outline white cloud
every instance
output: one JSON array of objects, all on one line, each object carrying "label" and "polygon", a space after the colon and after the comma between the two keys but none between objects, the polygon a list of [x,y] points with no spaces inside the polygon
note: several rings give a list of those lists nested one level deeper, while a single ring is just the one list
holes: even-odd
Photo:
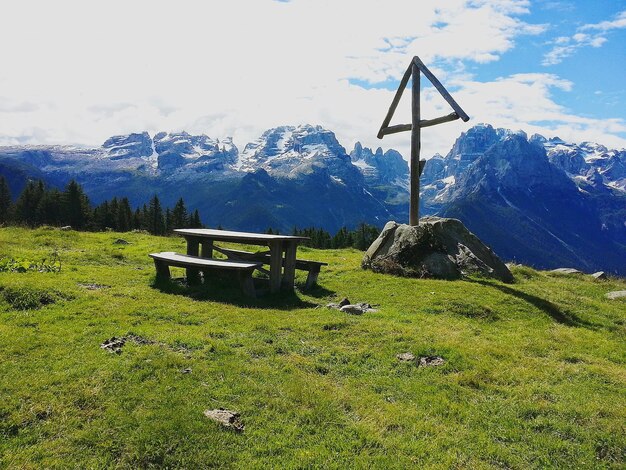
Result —
[{"label": "white cloud", "polygon": [[579,49],[583,47],[592,47],[597,48],[602,46],[607,40],[606,33],[612,30],[626,28],[626,10],[616,15],[614,20],[601,22],[596,24],[587,24],[579,28],[575,34],[570,37],[562,36],[553,40],[554,47],[544,55],[544,59],[542,63],[545,66],[555,65],[561,62],[566,58],[572,56]]},{"label": "white cloud", "polygon": [[[383,142],[374,138],[395,91],[360,87],[349,80],[372,84],[400,77],[414,54],[420,55],[473,118],[467,125],[459,121],[423,130],[423,156],[446,152],[459,132],[473,123],[484,121],[522,127],[548,113],[555,121],[571,123],[573,119],[549,98],[551,87],[566,89],[572,85],[550,74],[518,75],[489,83],[473,82],[465,68],[467,64],[493,61],[512,48],[520,34],[539,34],[545,27],[521,21],[529,8],[529,0],[388,0],[383,4],[374,0],[295,0],[288,3],[265,0],[233,0],[226,2],[145,0],[73,1],[69,0],[45,1],[21,0],[3,8],[7,20],[0,30],[0,43],[4,44],[0,81],[0,143],[71,143],[97,145],[112,135],[138,131],[185,130],[221,138],[232,135],[240,148],[269,127],[285,124],[319,123],[335,131],[348,150],[357,139],[369,146],[395,147],[408,156],[408,133],[386,137]],[[442,99],[428,88],[424,90],[424,118],[450,113]],[[410,122],[408,101],[402,101],[396,122]],[[578,123],[603,135],[609,131],[593,120]]]}]

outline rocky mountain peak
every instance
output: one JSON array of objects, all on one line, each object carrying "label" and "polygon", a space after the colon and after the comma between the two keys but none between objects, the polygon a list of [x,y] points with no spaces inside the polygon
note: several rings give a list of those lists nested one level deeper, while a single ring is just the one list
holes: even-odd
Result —
[{"label": "rocky mountain peak", "polygon": [[112,160],[138,157],[147,157],[152,155],[152,140],[147,132],[140,133],[133,133],[126,135],[120,135],[111,137],[104,142],[102,146]]},{"label": "rocky mountain peak", "polygon": [[379,146],[374,152],[371,148],[363,147],[358,141],[350,154],[350,158],[353,164],[358,167],[365,177],[368,182],[375,183],[399,183],[404,184],[408,177],[409,171],[408,163],[404,159],[400,153],[395,150],[390,149],[385,152]]}]

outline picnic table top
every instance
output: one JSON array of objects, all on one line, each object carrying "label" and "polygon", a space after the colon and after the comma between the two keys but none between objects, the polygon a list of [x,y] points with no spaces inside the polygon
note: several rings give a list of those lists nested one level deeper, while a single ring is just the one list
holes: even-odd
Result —
[{"label": "picnic table top", "polygon": [[305,241],[310,239],[306,237],[286,235],[264,234],[262,233],[242,232],[232,231],[213,229],[176,229],[173,231],[184,236],[190,236],[201,237],[219,241],[227,241],[259,243],[266,243],[270,241]]}]

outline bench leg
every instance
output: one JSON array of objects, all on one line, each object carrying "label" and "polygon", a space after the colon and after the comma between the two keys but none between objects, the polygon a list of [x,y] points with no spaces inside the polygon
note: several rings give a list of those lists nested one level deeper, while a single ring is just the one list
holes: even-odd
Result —
[{"label": "bench leg", "polygon": [[186,268],[186,272],[187,282],[190,285],[196,285],[200,284],[200,271],[196,268]]},{"label": "bench leg", "polygon": [[162,281],[171,279],[170,278],[170,270],[168,265],[160,260],[154,259],[154,262],[156,270],[156,276],[158,281]]},{"label": "bench leg", "polygon": [[239,280],[241,288],[244,294],[245,295],[252,298],[256,298],[256,292],[253,281],[252,274],[253,271],[241,271],[239,274]]},{"label": "bench leg", "polygon": [[320,270],[320,266],[310,267],[308,274],[305,286],[306,289],[309,289],[316,285],[318,277]]}]

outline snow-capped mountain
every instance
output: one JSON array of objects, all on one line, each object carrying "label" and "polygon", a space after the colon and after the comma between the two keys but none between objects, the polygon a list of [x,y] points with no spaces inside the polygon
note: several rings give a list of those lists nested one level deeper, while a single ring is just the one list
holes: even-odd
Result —
[{"label": "snow-capped mountain", "polygon": [[[17,196],[28,178],[42,178],[52,185],[63,187],[71,177],[79,181],[94,203],[117,196],[127,196],[133,205],[143,204],[155,193],[169,206],[182,195],[190,207],[199,209],[207,225],[249,230],[264,230],[270,226],[287,232],[294,226],[317,226],[332,231],[364,221],[382,226],[388,220],[407,221],[409,166],[396,150],[369,149],[357,143],[349,155],[332,132],[319,126],[303,125],[272,128],[239,151],[230,138],[215,138],[183,132],[150,134],[146,132],[111,137],[97,149],[66,146],[25,146],[0,148],[0,173],[8,178],[12,193]],[[427,163],[421,180],[421,215],[434,214],[457,217],[503,257],[542,267],[570,266],[626,273],[626,150],[612,150],[594,143],[571,144],[558,139],[498,129],[483,123],[460,135],[446,156],[434,155]]]},{"label": "snow-capped mountain", "polygon": [[293,226],[321,226],[335,230],[345,225],[353,226],[362,221],[384,221],[397,215],[369,191],[363,175],[332,132],[319,126],[302,125],[271,128],[240,152],[230,138],[214,139],[204,135],[194,135],[184,132],[172,133],[160,132],[152,137],[146,132],[111,137],[99,148],[85,148],[50,146],[0,147],[0,169],[20,166],[20,178],[12,178],[12,192],[17,195],[28,176],[44,177],[51,185],[63,186],[71,177],[80,182],[95,203],[124,193],[135,206],[143,203],[156,192],[164,202],[170,203],[182,195],[194,207],[199,208],[207,224],[263,230],[270,226],[288,231]]},{"label": "snow-capped mountain", "polygon": [[606,147],[597,143],[585,142],[578,144],[567,143],[556,137],[548,140],[538,134],[530,139],[536,142],[541,142],[546,150],[549,160],[555,165],[567,172],[570,177],[583,189],[588,186],[594,186],[605,185],[609,187],[626,191],[626,150],[610,150]]},{"label": "snow-capped mountain", "polygon": [[587,143],[577,145],[564,143],[557,138],[549,139],[536,135],[528,139],[525,133],[493,128],[489,125],[479,125],[462,134],[445,157],[437,156],[427,162],[422,181],[422,202],[424,212],[459,218],[475,233],[503,257],[542,267],[575,266],[585,270],[603,269],[626,274],[626,191],[620,189],[623,151],[610,151],[601,146]]}]

